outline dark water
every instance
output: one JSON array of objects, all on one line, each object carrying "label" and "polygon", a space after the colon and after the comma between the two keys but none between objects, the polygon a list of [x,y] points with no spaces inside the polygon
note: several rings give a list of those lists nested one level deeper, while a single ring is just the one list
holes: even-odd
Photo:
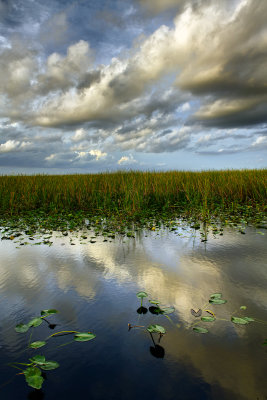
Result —
[{"label": "dark water", "polygon": [[[0,248],[0,399],[104,399],[113,400],[151,399],[155,400],[176,399],[256,399],[267,399],[267,381],[266,376],[267,346],[261,345],[267,337],[267,324],[253,322],[247,325],[235,325],[230,321],[232,313],[243,305],[248,308],[238,314],[267,321],[267,256],[266,235],[257,234],[257,229],[248,228],[245,236],[231,230],[225,231],[223,236],[211,237],[206,244],[184,231],[182,237],[166,231],[141,233],[137,239],[118,240],[105,242],[99,236],[94,243],[81,244],[77,237],[73,239],[75,246],[70,244],[69,238],[53,238],[53,246],[18,246],[12,241],[1,241]],[[20,322],[27,322],[42,310],[55,307],[60,313],[48,319],[53,323],[59,324],[51,331],[45,322],[34,330],[32,340],[42,340],[52,333],[62,330],[90,331],[96,334],[96,339],[83,343],[74,342],[66,346],[57,347],[71,340],[69,335],[50,339],[47,346],[37,350],[25,350],[30,336],[14,332],[14,326]],[[44,354],[46,358],[60,363],[60,368],[53,371],[47,371],[42,390],[36,391],[28,387],[23,376],[6,364],[14,361],[25,362],[34,354]],[[192,325],[197,319],[191,315],[190,309],[202,308],[213,292],[221,292],[228,303],[221,305],[210,305],[206,307],[216,314],[217,320],[211,324],[203,322],[199,325],[208,328],[209,334],[198,334],[192,330]],[[162,304],[175,307],[175,312],[169,316],[137,313],[140,302],[136,297],[136,291],[145,290],[151,299],[159,300]],[[128,329],[128,323],[146,326],[156,323],[164,326],[167,332],[158,345],[155,334],[155,347],[148,332],[141,328]],[[145,298],[144,306],[151,306]]]}]

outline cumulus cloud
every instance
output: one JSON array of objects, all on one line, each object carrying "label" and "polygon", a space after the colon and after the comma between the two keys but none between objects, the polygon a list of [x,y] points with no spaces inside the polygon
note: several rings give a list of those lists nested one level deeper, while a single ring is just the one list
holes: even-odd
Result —
[{"label": "cumulus cloud", "polygon": [[0,153],[7,153],[17,151],[23,151],[28,148],[31,144],[31,142],[27,142],[23,141],[23,142],[13,140],[9,140],[4,143],[0,144]]},{"label": "cumulus cloud", "polygon": [[129,156],[123,156],[118,160],[117,164],[120,165],[127,165],[137,163],[137,162],[133,157],[131,153]]},{"label": "cumulus cloud", "polygon": [[[266,1],[240,0],[233,1],[189,0],[133,0],[133,5],[139,3],[141,9],[157,13],[173,8],[176,13],[173,23],[162,24],[152,32],[137,38],[128,50],[98,66],[95,61],[96,48],[83,38],[89,35],[81,35],[82,39],[71,41],[61,49],[43,50],[45,31],[51,31],[59,44],[67,31],[70,21],[65,10],[49,16],[44,10],[39,20],[46,21],[46,26],[42,25],[36,37],[43,38],[42,45],[13,36],[0,40],[0,115],[8,120],[9,128],[5,130],[5,142],[0,145],[1,153],[30,147],[29,143],[44,143],[43,160],[47,163],[80,163],[106,161],[111,151],[123,151],[118,165],[133,161],[125,152],[130,151],[149,153],[173,152],[184,149],[196,151],[200,148],[221,153],[246,149],[260,149],[262,134],[247,145],[248,133],[243,136],[237,131],[227,135],[224,129],[260,126],[267,122],[267,76],[265,71],[267,62],[267,30],[266,25],[267,5]],[[0,1],[0,6],[6,15],[10,15],[11,3]],[[17,122],[24,126],[25,130],[11,129],[11,122]],[[233,147],[233,141],[242,140],[245,145]],[[222,139],[227,146],[213,149]],[[203,128],[209,132],[196,137]],[[213,135],[213,128],[219,130]],[[133,6],[130,13],[136,12]]]}]

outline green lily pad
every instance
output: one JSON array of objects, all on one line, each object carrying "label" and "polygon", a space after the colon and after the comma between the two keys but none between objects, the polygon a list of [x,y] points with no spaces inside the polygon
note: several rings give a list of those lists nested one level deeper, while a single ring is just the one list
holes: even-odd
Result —
[{"label": "green lily pad", "polygon": [[200,327],[194,327],[193,329],[195,332],[203,334],[208,333],[208,329]]},{"label": "green lily pad", "polygon": [[137,298],[141,298],[141,299],[149,296],[148,295],[146,292],[142,291],[141,291],[136,294]]},{"label": "green lily pad", "polygon": [[150,300],[148,301],[152,304],[158,305],[161,303],[158,301],[154,300]]},{"label": "green lily pad", "polygon": [[201,317],[201,320],[205,322],[212,322],[216,319],[214,317],[210,316],[203,316],[205,317]]},{"label": "green lily pad", "polygon": [[35,355],[34,357],[30,358],[30,361],[36,364],[43,364],[45,361],[45,356],[41,355]]},{"label": "green lily pad", "polygon": [[15,331],[19,333],[24,333],[28,331],[29,327],[29,325],[27,324],[19,323],[21,324],[17,324],[15,328]]},{"label": "green lily pad", "polygon": [[41,376],[41,370],[39,368],[35,367],[30,367],[23,371],[23,372],[26,377],[33,376]]},{"label": "green lily pad", "polygon": [[45,361],[44,363],[40,364],[39,364],[41,369],[46,370],[53,370],[59,367],[59,363],[58,363],[54,361]]},{"label": "green lily pad", "polygon": [[224,304],[228,301],[226,300],[225,300],[218,298],[213,298],[215,299],[211,299],[210,298],[209,303],[214,304]]},{"label": "green lily pad", "polygon": [[45,316],[43,315],[47,316],[52,315],[57,313],[59,312],[55,309],[48,309],[46,310],[42,310],[41,312],[41,316]]},{"label": "green lily pad", "polygon": [[30,349],[31,348],[36,349],[44,346],[45,344],[46,346],[46,342],[44,341],[36,341],[29,344]]},{"label": "green lily pad", "polygon": [[248,308],[246,306],[242,306],[241,305],[240,310],[246,310]]},{"label": "green lily pad", "polygon": [[74,339],[76,341],[82,342],[91,340],[95,338],[97,336],[94,334],[89,332],[87,333],[79,333],[75,334]]},{"label": "green lily pad", "polygon": [[219,299],[223,296],[222,295],[221,293],[215,293],[210,295],[210,299]]},{"label": "green lily pad", "polygon": [[247,319],[243,318],[235,317],[231,317],[231,321],[236,324],[239,324],[244,325],[249,323],[249,321]]},{"label": "green lily pad", "polygon": [[37,327],[42,324],[43,320],[42,318],[38,317],[36,317],[29,321],[28,326],[31,327]]},{"label": "green lily pad", "polygon": [[27,384],[31,387],[35,389],[41,389],[44,379],[42,376],[34,375],[33,376],[25,377]]},{"label": "green lily pad", "polygon": [[254,322],[255,320],[253,318],[249,317],[244,317],[242,318],[249,322]]},{"label": "green lily pad", "polygon": [[166,314],[167,315],[172,313],[176,310],[175,309],[174,307],[162,307],[161,310],[162,314]]},{"label": "green lily pad", "polygon": [[158,333],[165,334],[166,332],[165,328],[159,325],[154,324],[156,325],[151,325],[147,327],[147,331],[151,333]]}]

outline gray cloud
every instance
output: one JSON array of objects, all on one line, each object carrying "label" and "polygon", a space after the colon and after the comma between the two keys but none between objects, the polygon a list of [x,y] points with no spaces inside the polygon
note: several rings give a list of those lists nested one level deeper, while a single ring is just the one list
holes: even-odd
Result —
[{"label": "gray cloud", "polygon": [[[29,10],[29,3],[14,3],[0,0],[2,19],[9,33],[0,37],[0,116],[7,120],[0,129],[1,161],[6,160],[6,153],[13,154],[17,161],[21,163],[20,154],[23,146],[33,153],[33,163],[37,154],[43,165],[84,164],[99,161],[91,151],[99,151],[103,153],[133,151],[144,153],[174,152],[178,150],[197,151],[207,154],[259,150],[264,148],[264,135],[255,133],[267,122],[267,94],[266,67],[267,63],[266,36],[267,3],[259,0],[213,1],[187,0],[134,0],[119,13],[117,9],[122,3],[116,2],[114,10],[101,10],[100,5],[82,5],[86,10],[106,23],[112,31],[120,33],[122,28],[132,33],[132,45],[122,52],[118,48],[114,56],[108,54],[108,62],[97,65],[98,49],[94,44],[101,42],[101,38],[90,37],[87,30],[76,40],[71,39],[71,28],[78,19],[79,2],[61,4],[56,2],[54,8],[50,2],[43,6],[38,1],[36,11]],[[151,33],[144,33],[142,10],[146,10],[147,15],[155,13],[166,15],[168,9],[176,13],[172,24],[161,24]],[[27,14],[26,20],[36,19],[32,35],[18,20],[23,13]],[[257,128],[246,133],[227,134],[225,128],[248,128]],[[25,31],[25,35],[11,35],[16,26]],[[206,139],[199,140],[200,132],[207,129]],[[61,42],[63,47],[50,50],[51,45],[60,46]],[[222,151],[218,147],[222,140],[225,144]],[[104,27],[104,39],[108,34],[108,28]],[[213,128],[218,128],[218,134],[212,135]],[[100,48],[109,48],[109,41]],[[161,21],[159,16],[151,18],[155,21]],[[255,142],[246,143],[253,136]],[[78,26],[75,35],[82,32]],[[135,21],[131,26],[131,15]],[[94,30],[98,26],[94,20]],[[42,143],[42,153],[38,148]]]}]

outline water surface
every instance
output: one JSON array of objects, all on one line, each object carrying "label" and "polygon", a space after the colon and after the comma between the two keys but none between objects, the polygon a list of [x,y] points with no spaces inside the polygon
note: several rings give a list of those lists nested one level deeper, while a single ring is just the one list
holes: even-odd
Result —
[{"label": "water surface", "polygon": [[[74,234],[72,239],[53,234],[51,247],[41,244],[24,245],[6,240],[0,241],[0,367],[1,371],[0,394],[2,399],[44,399],[48,400],[82,398],[117,400],[148,399],[160,400],[171,399],[260,399],[267,399],[266,367],[267,349],[262,344],[267,337],[267,324],[254,322],[243,326],[233,324],[230,320],[234,312],[244,305],[248,309],[235,313],[267,321],[267,260],[266,235],[259,234],[257,229],[247,227],[245,236],[229,228],[225,230],[223,236],[210,236],[208,242],[201,242],[199,237],[186,230],[171,232],[163,230],[153,232],[140,231],[136,238],[103,241],[103,237],[97,236],[92,243],[84,241]],[[67,336],[51,339],[46,347],[36,350],[27,350],[28,335],[16,333],[13,327],[20,322],[27,322],[42,310],[55,307],[60,313],[50,318],[51,322],[58,324],[52,332],[45,323],[34,330],[32,340],[42,340],[52,333],[62,330],[90,331],[96,334],[96,339],[85,343],[74,343],[66,346],[58,347],[71,339]],[[25,362],[34,354],[45,354],[47,359],[55,360],[60,363],[60,368],[46,373],[46,378],[41,391],[35,391],[27,386],[23,377],[6,364],[14,361]],[[215,322],[198,324],[209,329],[208,334],[198,334],[191,329],[197,319],[190,312],[191,308],[197,310],[205,305],[213,292],[221,292],[228,303],[221,305],[206,305],[218,317]],[[169,316],[137,313],[140,302],[136,297],[136,291],[145,290],[149,295],[149,299],[159,300],[161,304],[175,307],[175,312]],[[160,324],[168,331],[158,346],[155,334],[156,349],[148,332],[141,328],[128,329],[128,323],[147,327],[151,324]],[[144,304],[147,308],[152,305],[145,298]]]}]

